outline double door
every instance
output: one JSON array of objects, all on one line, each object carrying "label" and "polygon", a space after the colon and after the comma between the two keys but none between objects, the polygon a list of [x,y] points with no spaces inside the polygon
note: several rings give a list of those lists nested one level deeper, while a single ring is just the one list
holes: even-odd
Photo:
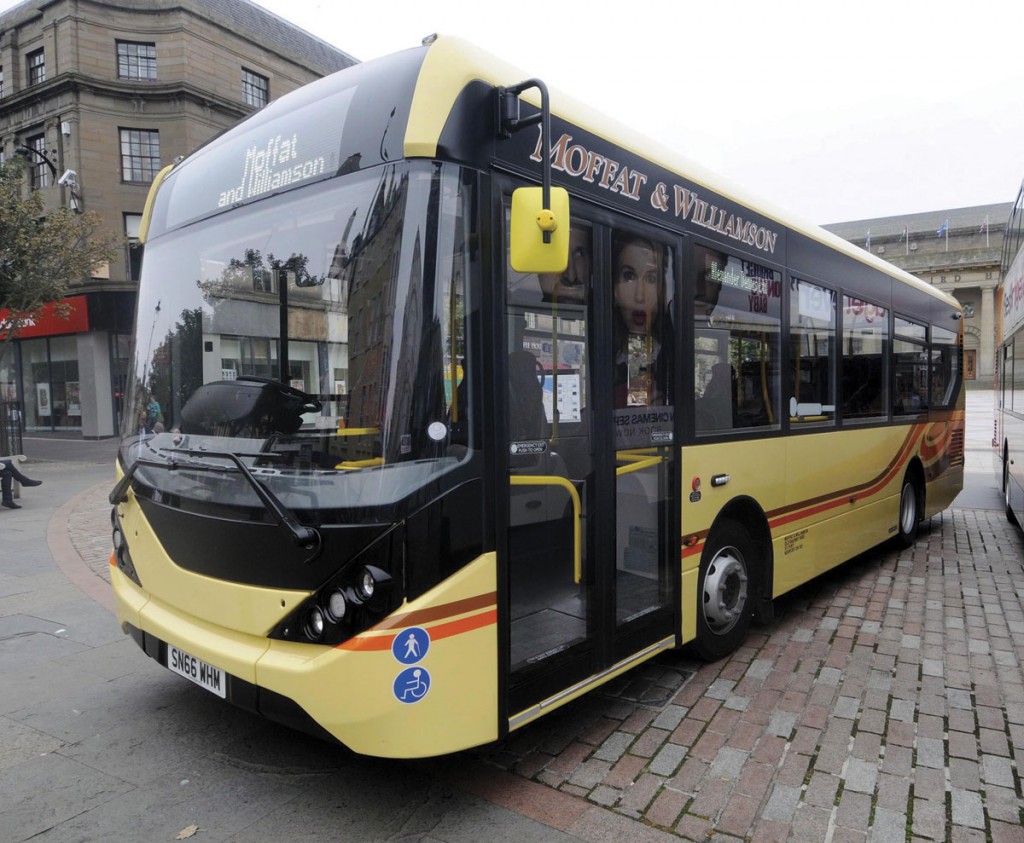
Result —
[{"label": "double door", "polygon": [[573,217],[569,265],[563,274],[520,274],[507,267],[504,289],[504,317],[508,383],[505,428],[508,539],[505,545],[509,616],[508,665],[508,711],[512,720],[588,684],[674,640],[678,624],[679,562],[674,433],[675,340],[673,335],[677,250],[670,240],[644,229],[619,227]]}]

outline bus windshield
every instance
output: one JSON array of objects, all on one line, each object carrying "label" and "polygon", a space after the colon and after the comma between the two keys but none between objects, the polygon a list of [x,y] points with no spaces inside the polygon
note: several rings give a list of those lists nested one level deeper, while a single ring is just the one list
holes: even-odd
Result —
[{"label": "bus windshield", "polygon": [[135,477],[145,483],[148,472],[160,472],[159,488],[185,498],[239,505],[257,505],[253,489],[229,475],[234,459],[241,458],[286,506],[301,509],[388,504],[459,462],[467,454],[469,399],[463,386],[464,321],[472,180],[459,168],[428,162],[400,163],[320,182],[158,236],[147,242],[136,322],[135,353],[122,429],[122,460],[126,467],[141,459]]}]

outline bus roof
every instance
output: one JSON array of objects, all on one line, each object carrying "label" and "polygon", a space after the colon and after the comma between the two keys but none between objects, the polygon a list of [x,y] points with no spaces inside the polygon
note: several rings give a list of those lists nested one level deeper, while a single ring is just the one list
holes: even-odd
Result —
[{"label": "bus roof", "polygon": [[[675,173],[813,240],[959,309],[956,299],[913,275],[881,259],[822,228],[753,195],[748,191],[677,152],[567,95],[551,89],[551,109],[553,114],[602,138],[643,159]],[[432,36],[416,86],[405,137],[405,157],[436,157],[442,132],[459,96],[469,84],[477,81],[492,85],[510,86],[528,78],[529,74],[460,38],[447,36]],[[539,108],[540,102],[536,90],[532,89],[523,94],[524,100]]]}]

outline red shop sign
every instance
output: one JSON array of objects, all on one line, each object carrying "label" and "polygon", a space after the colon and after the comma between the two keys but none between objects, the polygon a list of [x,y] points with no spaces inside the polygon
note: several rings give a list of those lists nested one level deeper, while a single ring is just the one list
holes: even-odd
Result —
[{"label": "red shop sign", "polygon": [[[67,319],[63,318],[58,314],[54,303],[47,303],[24,322],[17,336],[20,339],[87,332],[89,328],[87,299],[84,295],[62,299],[62,303],[70,307]],[[3,308],[0,312],[0,337],[5,336],[8,326],[9,310]]]}]

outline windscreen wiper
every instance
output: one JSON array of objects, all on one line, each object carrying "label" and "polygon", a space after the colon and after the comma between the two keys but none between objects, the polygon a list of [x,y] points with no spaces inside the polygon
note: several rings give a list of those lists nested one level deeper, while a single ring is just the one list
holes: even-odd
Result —
[{"label": "windscreen wiper", "polygon": [[[230,460],[236,466],[267,510],[274,516],[278,524],[289,532],[295,545],[311,551],[305,562],[310,564],[319,554],[323,544],[317,529],[302,525],[277,497],[254,476],[238,455],[229,452],[196,451],[189,449],[174,449],[172,453],[203,459],[212,457]],[[173,459],[166,461],[139,458],[129,467],[108,496],[111,505],[116,505],[126,500],[128,488],[135,473],[141,465],[174,471],[182,467],[192,470],[222,470],[224,467],[192,463],[183,464]]]}]

